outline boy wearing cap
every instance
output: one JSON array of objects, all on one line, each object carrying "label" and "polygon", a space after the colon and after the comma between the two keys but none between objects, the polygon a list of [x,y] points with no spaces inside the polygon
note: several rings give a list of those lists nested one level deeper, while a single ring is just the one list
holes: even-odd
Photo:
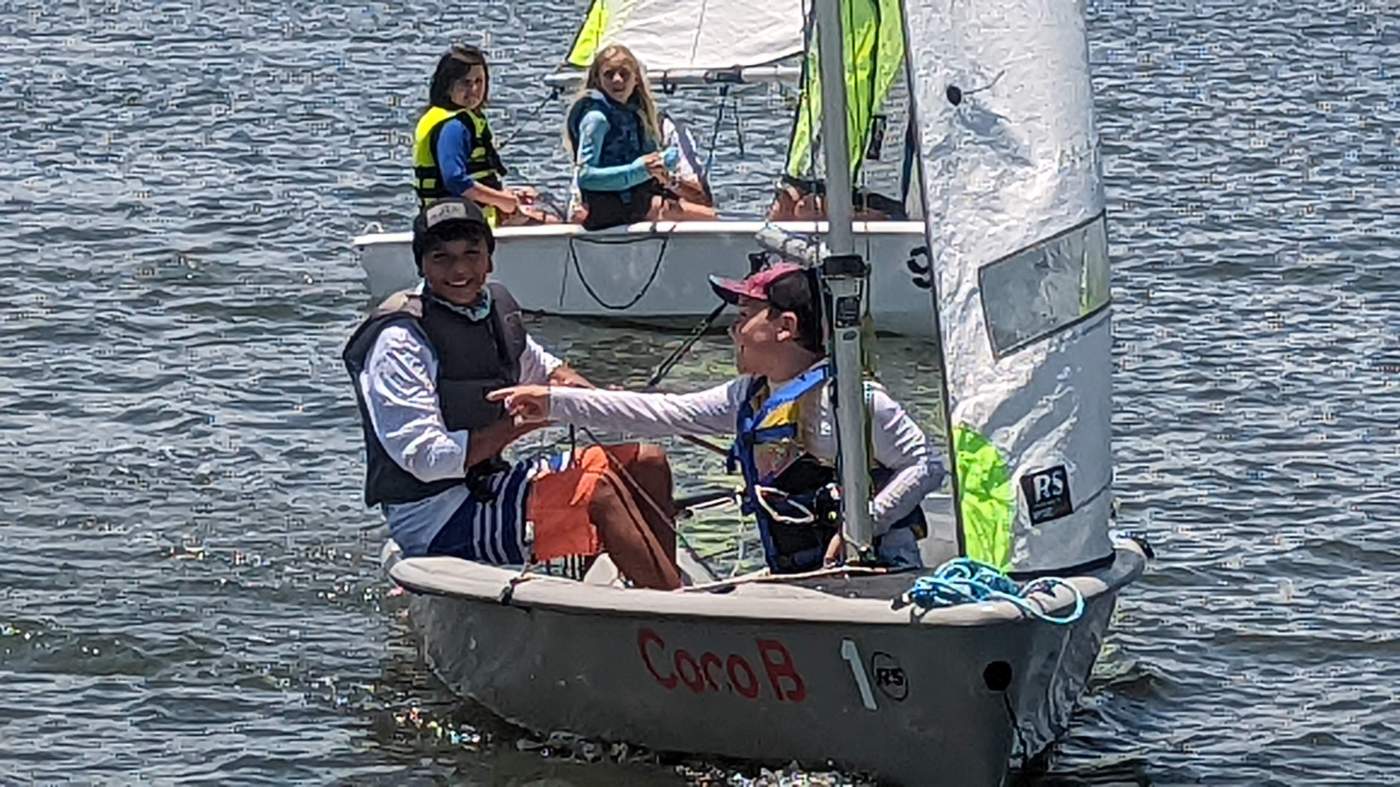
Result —
[{"label": "boy wearing cap", "polygon": [[540,425],[513,418],[485,395],[498,387],[519,384],[587,385],[587,381],[537,344],[524,330],[518,305],[503,286],[486,280],[492,270],[493,234],[479,208],[472,201],[453,198],[424,207],[414,224],[413,249],[424,284],[422,295],[405,292],[389,297],[352,335],[342,355],[354,383],[367,448],[366,503],[383,507],[392,536],[407,556],[447,555],[496,564],[521,564],[568,556],[592,556],[606,548],[623,574],[640,587],[677,588],[670,471],[663,452],[655,446],[592,447],[577,456],[507,463],[499,455],[507,445]]},{"label": "boy wearing cap", "polygon": [[[526,422],[548,421],[627,431],[641,436],[730,434],[735,438],[730,462],[743,471],[745,510],[756,517],[769,568],[776,573],[793,573],[819,568],[840,554],[839,489],[835,486],[836,429],[830,394],[830,365],[824,353],[820,319],[820,299],[813,273],[790,263],[780,263],[740,281],[711,278],[712,285],[721,298],[739,306],[739,314],[731,328],[740,376],[719,386],[689,394],[643,393],[522,385],[493,393],[491,399],[504,402],[509,412]],[[922,566],[916,541],[926,533],[919,501],[942,485],[944,467],[911,417],[876,383],[866,387],[870,427],[876,555],[880,563],[893,567]]]}]

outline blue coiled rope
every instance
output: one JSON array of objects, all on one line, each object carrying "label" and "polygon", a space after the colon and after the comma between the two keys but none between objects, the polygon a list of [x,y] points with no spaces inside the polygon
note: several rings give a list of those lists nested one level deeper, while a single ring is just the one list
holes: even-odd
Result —
[{"label": "blue coiled rope", "polygon": [[[931,575],[919,577],[908,592],[909,599],[919,607],[928,608],[989,601],[1006,601],[1016,606],[1029,617],[1049,623],[1063,625],[1075,622],[1082,616],[1084,609],[1083,595],[1072,585],[1059,578],[1045,578],[1037,579],[1020,586],[1008,576],[993,566],[968,558],[954,558],[944,563]],[[1064,617],[1050,616],[1028,598],[1034,593],[1041,592],[1053,593],[1060,586],[1068,588],[1075,598],[1073,610]]]}]

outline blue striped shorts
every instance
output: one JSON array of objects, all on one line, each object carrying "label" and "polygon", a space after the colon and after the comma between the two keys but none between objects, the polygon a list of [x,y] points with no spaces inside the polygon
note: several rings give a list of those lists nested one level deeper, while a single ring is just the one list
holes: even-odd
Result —
[{"label": "blue striped shorts", "polygon": [[428,547],[427,554],[434,556],[451,556],[491,564],[520,565],[527,563],[530,554],[525,517],[525,506],[531,479],[541,464],[537,459],[515,463],[509,470],[492,475],[488,482],[493,493],[491,500],[479,501],[469,494],[434,537]]}]

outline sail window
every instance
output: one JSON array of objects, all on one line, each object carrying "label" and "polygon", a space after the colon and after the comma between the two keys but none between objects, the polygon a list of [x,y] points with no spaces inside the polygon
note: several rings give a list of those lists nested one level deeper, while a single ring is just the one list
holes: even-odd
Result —
[{"label": "sail window", "polygon": [[1089,221],[983,267],[979,275],[982,303],[993,351],[998,358],[1036,342],[1097,313],[1110,302],[1109,273],[1105,219],[1102,213]]}]

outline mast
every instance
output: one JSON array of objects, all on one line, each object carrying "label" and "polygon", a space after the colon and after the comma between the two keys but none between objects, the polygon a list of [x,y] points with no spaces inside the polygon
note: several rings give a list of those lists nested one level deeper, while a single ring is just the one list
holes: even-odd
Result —
[{"label": "mast", "polygon": [[827,312],[828,347],[835,375],[834,405],[839,443],[838,463],[843,499],[843,532],[848,563],[872,557],[873,523],[870,511],[871,490],[863,380],[861,327],[868,276],[868,264],[856,253],[852,228],[852,183],[848,138],[845,64],[841,18],[842,0],[814,0],[823,109],[821,134],[826,173],[827,245],[830,253],[819,268],[822,285],[830,300]]}]

